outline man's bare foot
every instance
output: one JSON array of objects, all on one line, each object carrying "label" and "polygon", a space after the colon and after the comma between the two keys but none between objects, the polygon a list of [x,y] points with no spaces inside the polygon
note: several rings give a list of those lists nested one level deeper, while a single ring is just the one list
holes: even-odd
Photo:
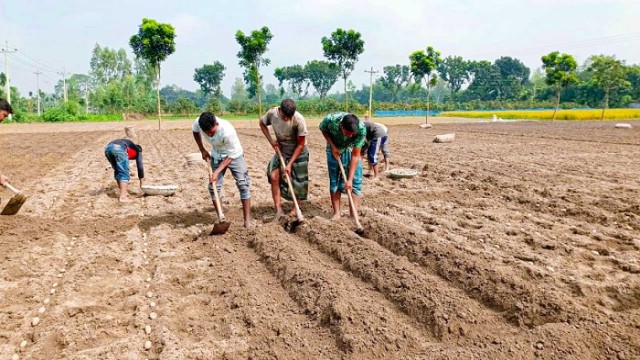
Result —
[{"label": "man's bare foot", "polygon": [[252,220],[249,220],[245,221],[245,225],[244,223],[245,228],[250,229],[255,228],[255,222]]},{"label": "man's bare foot", "polygon": [[119,203],[123,204],[130,203],[131,201],[131,200],[125,197],[123,198],[119,198]]},{"label": "man's bare foot", "polygon": [[330,219],[331,221],[335,221],[340,219],[341,217],[341,215],[339,211],[338,213],[334,213],[333,215]]},{"label": "man's bare foot", "polygon": [[277,212],[276,210],[276,213],[274,217],[274,221],[278,221],[280,218],[284,216],[284,212],[282,210],[278,210]]}]

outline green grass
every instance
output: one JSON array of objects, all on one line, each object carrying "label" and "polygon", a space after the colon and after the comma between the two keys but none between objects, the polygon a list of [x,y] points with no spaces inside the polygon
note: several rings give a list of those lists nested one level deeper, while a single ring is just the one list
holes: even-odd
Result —
[{"label": "green grass", "polygon": [[[551,120],[553,116],[553,110],[511,110],[507,111],[464,111],[442,112],[437,116],[452,117],[479,118],[492,118],[495,114],[498,118],[507,119],[526,119]],[[556,116],[556,120],[600,120],[603,109],[586,109],[584,110],[558,110]],[[631,119],[640,119],[640,109],[606,109],[604,116],[604,120]]]}]

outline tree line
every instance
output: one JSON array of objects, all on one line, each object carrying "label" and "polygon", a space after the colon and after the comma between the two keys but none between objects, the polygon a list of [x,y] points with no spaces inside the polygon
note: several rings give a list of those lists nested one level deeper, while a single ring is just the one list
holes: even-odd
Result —
[{"label": "tree line", "polygon": [[[301,109],[309,113],[319,113],[341,110],[359,112],[365,111],[371,89],[375,109],[406,109],[467,110],[506,108],[595,107],[623,107],[640,98],[640,65],[628,65],[614,56],[592,55],[580,66],[571,54],[552,52],[541,57],[541,68],[532,71],[517,58],[503,56],[493,61],[464,59],[454,55],[444,57],[431,46],[407,54],[407,64],[386,65],[371,87],[364,83],[359,90],[349,79],[365,46],[360,33],[354,30],[338,29],[320,41],[325,59],[311,59],[305,63],[276,67],[273,75],[278,81],[277,85],[264,83],[261,68],[271,63],[266,54],[273,35],[267,26],[247,33],[238,30],[235,37],[240,49],[237,54],[239,64],[244,70],[241,78],[235,79],[229,99],[222,94],[221,86],[227,67],[217,60],[194,69],[193,79],[200,87],[194,92],[171,85],[161,86],[161,65],[175,50],[175,32],[173,26],[145,18],[129,42],[135,56],[131,60],[124,49],[113,49],[96,44],[92,52],[89,74],[73,74],[57,84],[53,94],[41,92],[40,97],[44,111],[41,118],[48,121],[68,120],[127,113],[148,115],[155,113],[159,120],[163,114],[193,115],[203,110],[219,113],[250,114],[262,113],[263,105],[272,106],[285,97],[297,99]],[[11,89],[17,119],[34,117],[37,94],[22,97],[16,88]],[[340,78],[343,92],[329,93]],[[64,103],[65,84],[68,100]]]}]

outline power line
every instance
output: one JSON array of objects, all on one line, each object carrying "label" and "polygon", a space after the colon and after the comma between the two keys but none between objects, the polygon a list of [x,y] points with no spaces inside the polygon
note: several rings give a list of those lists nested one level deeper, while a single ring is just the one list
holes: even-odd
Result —
[{"label": "power line", "polygon": [[22,51],[18,50],[16,52],[25,57],[31,61],[45,68],[48,68],[49,71],[54,72],[59,71],[59,69],[55,69],[55,68],[40,61],[28,55]]}]

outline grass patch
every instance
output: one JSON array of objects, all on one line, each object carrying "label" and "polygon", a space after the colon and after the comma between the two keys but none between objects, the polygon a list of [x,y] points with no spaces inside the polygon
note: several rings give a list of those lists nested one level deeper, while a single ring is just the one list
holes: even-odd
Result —
[{"label": "grass patch", "polygon": [[[479,118],[492,118],[495,114],[498,118],[507,119],[522,119],[551,120],[553,116],[553,110],[510,110],[506,111],[460,111],[442,112],[437,116],[452,117]],[[577,110],[558,110],[556,116],[556,120],[599,120],[602,113],[602,109]],[[604,120],[629,119],[640,119],[640,109],[606,109],[604,116]]]}]

